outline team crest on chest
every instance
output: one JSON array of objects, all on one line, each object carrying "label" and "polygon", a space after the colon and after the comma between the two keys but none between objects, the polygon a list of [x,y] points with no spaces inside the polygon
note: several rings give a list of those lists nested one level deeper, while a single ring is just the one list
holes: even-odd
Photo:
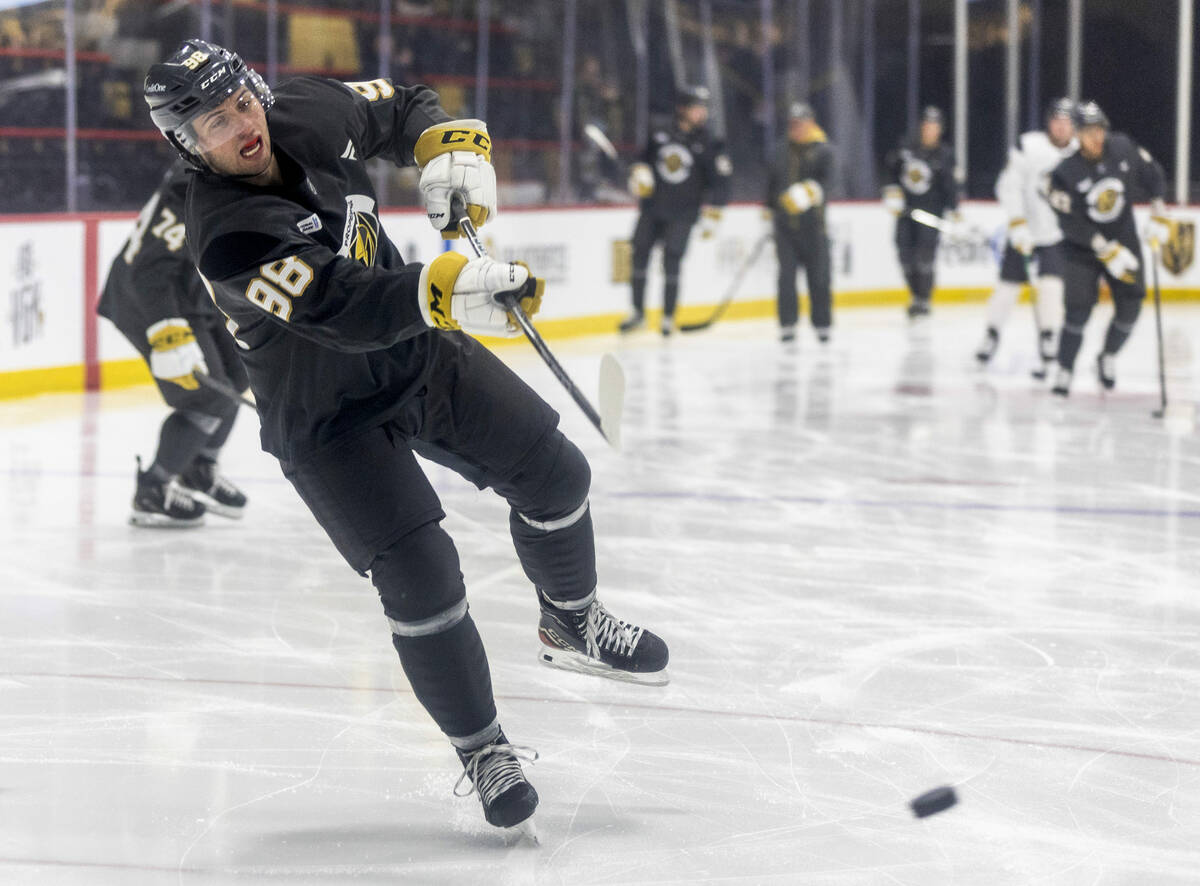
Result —
[{"label": "team crest on chest", "polygon": [[368,268],[373,266],[377,255],[379,235],[379,221],[375,213],[375,202],[373,198],[358,193],[346,196],[347,211],[341,246],[337,254],[358,261]]},{"label": "team crest on chest", "polygon": [[661,179],[672,184],[678,184],[686,180],[691,173],[694,162],[693,153],[685,146],[675,142],[670,142],[659,148],[656,163],[657,170]]},{"label": "team crest on chest", "polygon": [[901,182],[905,190],[915,195],[921,195],[927,193],[932,185],[932,171],[928,164],[917,156],[905,153],[901,178]]},{"label": "team crest on chest", "polygon": [[1101,224],[1111,222],[1119,217],[1127,204],[1124,181],[1115,177],[1104,177],[1092,185],[1085,197],[1089,217],[1094,221]]}]

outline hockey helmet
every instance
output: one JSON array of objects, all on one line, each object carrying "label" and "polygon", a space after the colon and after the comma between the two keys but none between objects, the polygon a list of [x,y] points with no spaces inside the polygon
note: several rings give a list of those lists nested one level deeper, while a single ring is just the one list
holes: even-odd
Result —
[{"label": "hockey helmet", "polygon": [[789,120],[810,119],[815,119],[815,114],[810,104],[798,101],[791,104],[789,110]]},{"label": "hockey helmet", "polygon": [[708,106],[711,98],[710,90],[705,86],[701,85],[683,86],[677,91],[676,98],[676,107],[685,107],[695,105],[701,105]]},{"label": "hockey helmet", "polygon": [[271,91],[259,74],[247,66],[238,54],[221,46],[196,38],[191,38],[184,41],[166,61],[152,65],[148,70],[144,85],[144,97],[149,107],[152,121],[183,158],[199,169],[209,169],[199,152],[198,141],[192,124],[198,116],[213,109],[244,87],[248,88],[266,111],[270,109],[274,100]]},{"label": "hockey helmet", "polygon": [[1074,120],[1076,108],[1076,103],[1067,97],[1059,97],[1054,99],[1047,105],[1044,118],[1048,120],[1058,117],[1066,117]]},{"label": "hockey helmet", "polygon": [[1100,126],[1106,129],[1110,129],[1110,122],[1106,115],[1097,103],[1093,101],[1079,103],[1075,108],[1073,117],[1077,130],[1090,126]]},{"label": "hockey helmet", "polygon": [[923,110],[921,116],[921,122],[933,122],[943,126],[944,123],[944,116],[942,110],[938,107],[934,105],[928,105]]}]

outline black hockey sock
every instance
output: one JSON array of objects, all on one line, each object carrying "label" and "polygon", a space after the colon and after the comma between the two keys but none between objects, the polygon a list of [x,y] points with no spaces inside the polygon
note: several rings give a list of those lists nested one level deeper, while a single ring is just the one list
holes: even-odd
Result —
[{"label": "black hockey sock", "polygon": [[1104,352],[1108,354],[1114,354],[1118,353],[1128,339],[1131,330],[1121,327],[1114,319],[1110,324],[1107,330],[1104,346]]},{"label": "black hockey sock", "polygon": [[211,426],[203,427],[186,413],[177,410],[173,412],[164,420],[160,433],[158,449],[150,471],[155,472],[159,468],[170,476],[175,476],[187,469],[196,456],[207,443],[213,430]]},{"label": "black hockey sock", "polygon": [[393,634],[393,644],[399,655],[403,669],[417,698],[441,730],[450,738],[476,735],[495,721],[497,716],[486,654],[476,627],[470,615],[466,615],[449,629],[435,634],[412,637]]},{"label": "black hockey sock", "polygon": [[1058,354],[1058,362],[1060,366],[1068,370],[1072,370],[1082,343],[1082,331],[1077,331],[1064,325],[1060,335]]},{"label": "black hockey sock", "polygon": [[632,290],[632,305],[634,309],[639,312],[644,312],[646,273],[645,271],[634,271],[631,278]]},{"label": "black hockey sock", "polygon": [[[510,519],[510,527],[515,548],[525,573],[534,586],[556,600],[581,599],[595,589],[597,582],[594,536],[590,510],[585,510],[570,525],[549,531],[530,525],[514,511]],[[569,520],[577,515],[567,515],[564,521]]]},{"label": "black hockey sock", "polygon": [[675,314],[678,298],[679,281],[678,276],[667,276],[665,279],[664,290],[664,303],[663,312],[664,318],[672,318]]},{"label": "black hockey sock", "polygon": [[221,449],[227,441],[229,437],[237,417],[237,411],[236,407],[226,415],[222,417],[219,425],[212,433],[204,444],[203,452],[215,461],[217,460]]},{"label": "black hockey sock", "polygon": [[934,274],[932,269],[921,268],[916,271],[915,276],[916,287],[915,292],[916,297],[919,301],[930,302],[934,283]]}]

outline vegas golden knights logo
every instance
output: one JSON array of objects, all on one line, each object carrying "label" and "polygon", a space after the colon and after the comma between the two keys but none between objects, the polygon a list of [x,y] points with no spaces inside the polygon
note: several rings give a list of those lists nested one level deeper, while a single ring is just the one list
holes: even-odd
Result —
[{"label": "vegas golden knights logo", "polygon": [[341,247],[337,254],[359,262],[366,267],[374,267],[379,243],[379,222],[375,212],[375,200],[364,195],[353,194],[346,197],[347,212]]},{"label": "vegas golden knights logo", "polygon": [[1171,235],[1162,249],[1162,258],[1165,268],[1173,274],[1181,276],[1192,264],[1194,259],[1195,241],[1195,221],[1177,221],[1172,226]]},{"label": "vegas golden knights logo", "polygon": [[631,282],[632,262],[632,242],[627,240],[613,240],[611,254],[611,282],[615,284],[625,284]]}]

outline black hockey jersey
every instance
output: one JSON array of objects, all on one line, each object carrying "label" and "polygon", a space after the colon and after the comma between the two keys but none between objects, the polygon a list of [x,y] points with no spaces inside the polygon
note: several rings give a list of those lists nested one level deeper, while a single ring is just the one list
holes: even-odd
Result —
[{"label": "black hockey jersey", "polygon": [[[779,220],[795,228],[810,227],[824,229],[826,203],[828,199],[834,160],[833,150],[823,131],[817,129],[818,135],[810,141],[799,143],[787,139],[776,153],[768,173],[766,197],[765,202]],[[780,198],[783,192],[793,184],[805,180],[814,180],[822,187],[825,199],[818,205],[803,213],[795,215],[787,213],[780,204]]]},{"label": "black hockey jersey", "polygon": [[904,142],[898,149],[889,153],[885,161],[886,183],[899,185],[903,190],[907,210],[919,209],[938,215],[946,211],[958,209],[960,188],[953,150],[947,145],[940,143],[932,148],[926,148],[917,141]]},{"label": "black hockey jersey", "polygon": [[1051,173],[1048,201],[1058,215],[1065,242],[1095,252],[1098,237],[1104,240],[1117,240],[1139,255],[1139,239],[1132,210],[1133,202],[1138,199],[1156,199],[1164,197],[1166,184],[1163,170],[1147,151],[1123,133],[1112,132],[1107,135],[1102,156],[1093,163],[1077,151],[1062,161]]},{"label": "black hockey jersey", "polygon": [[400,87],[381,79],[353,85],[318,77],[300,77],[277,87],[267,126],[285,180],[283,186],[266,188],[206,173],[195,175],[189,192],[186,217],[191,251],[237,341],[259,407],[263,448],[283,459],[293,461],[393,415],[427,382],[428,368],[439,348],[460,348],[463,334],[433,331],[423,322],[418,305],[419,263],[406,264],[380,225],[376,195],[365,166],[367,158],[382,155],[401,165],[414,165],[414,142],[427,127],[449,119],[432,91],[424,86]]},{"label": "black hockey jersey", "polygon": [[639,159],[651,167],[654,177],[654,190],[650,196],[640,199],[640,210],[662,216],[695,217],[702,205],[724,206],[728,202],[732,167],[722,142],[712,137],[706,128],[698,128],[685,133],[675,126],[661,128],[653,132]]},{"label": "black hockey jersey", "polygon": [[191,321],[219,316],[198,274],[185,244],[184,212],[187,189],[192,176],[187,165],[179,160],[164,174],[161,184],[141,210],[134,228],[111,265],[96,311],[110,320],[131,339],[142,339],[148,327],[166,318],[177,317]]}]

